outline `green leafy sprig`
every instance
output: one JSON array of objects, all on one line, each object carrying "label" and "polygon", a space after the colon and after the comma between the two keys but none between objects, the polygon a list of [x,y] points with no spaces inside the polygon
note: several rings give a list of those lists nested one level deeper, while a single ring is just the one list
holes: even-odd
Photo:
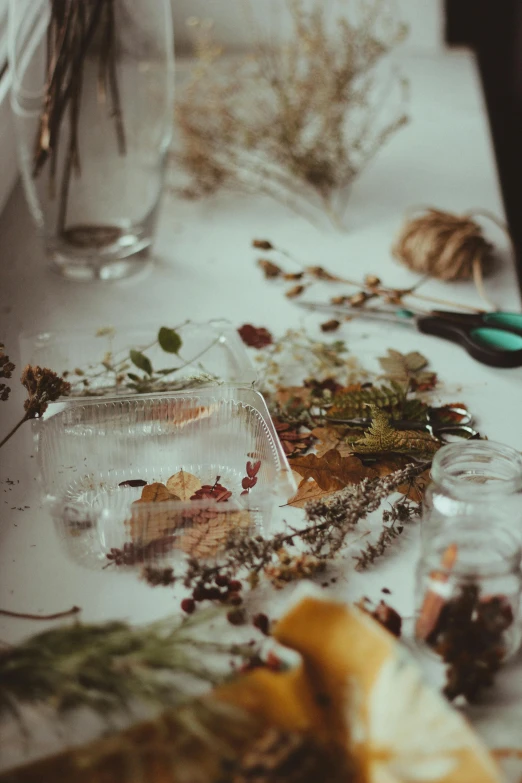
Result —
[{"label": "green leafy sprig", "polygon": [[[0,650],[0,715],[10,713],[19,718],[19,704],[50,703],[60,714],[78,707],[89,707],[102,715],[117,709],[128,708],[131,703],[139,700],[158,705],[173,705],[187,694],[187,682],[197,680],[214,684],[224,677],[218,670],[225,656],[250,657],[256,652],[252,648],[205,640],[209,638],[209,623],[222,614],[217,610],[210,610],[180,620],[165,620],[134,628],[123,622],[115,621],[99,625],[76,624],[47,631],[32,637],[17,647]],[[208,660],[216,661],[215,668],[209,668]]]}]

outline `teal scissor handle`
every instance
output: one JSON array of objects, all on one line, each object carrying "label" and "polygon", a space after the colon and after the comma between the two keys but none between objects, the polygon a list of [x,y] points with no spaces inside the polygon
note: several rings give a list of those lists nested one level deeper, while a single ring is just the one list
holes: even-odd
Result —
[{"label": "teal scissor handle", "polygon": [[428,315],[416,316],[416,325],[420,332],[445,338],[461,344],[470,355],[478,361],[487,365],[506,368],[522,366],[522,314],[501,312],[476,314],[468,314],[440,311],[434,311]]}]

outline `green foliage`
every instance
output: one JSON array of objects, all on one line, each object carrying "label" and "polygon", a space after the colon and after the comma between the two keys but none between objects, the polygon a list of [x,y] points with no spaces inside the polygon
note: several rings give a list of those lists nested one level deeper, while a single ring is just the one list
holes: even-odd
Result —
[{"label": "green foliage", "polygon": [[[223,656],[244,655],[240,647],[204,641],[196,634],[220,613],[212,610],[178,621],[167,620],[136,628],[117,621],[99,625],[73,624],[41,633],[15,647],[3,649],[0,653],[0,713],[18,713],[17,705],[23,703],[48,703],[61,712],[80,707],[89,707],[103,714],[127,706],[134,700],[143,700],[157,705],[174,704],[184,695],[187,679],[195,678],[213,683],[222,678],[201,663],[203,652],[212,652],[210,659],[215,661],[217,652]],[[184,675],[173,682],[172,674]]]},{"label": "green foliage", "polygon": [[343,419],[368,418],[368,406],[374,406],[385,411],[394,419],[422,420],[427,417],[428,405],[417,398],[408,398],[404,387],[399,383],[392,380],[388,385],[372,386],[365,388],[357,388],[348,391],[344,390],[334,395],[331,408],[327,411],[327,419]]},{"label": "green foliage", "polygon": [[372,423],[362,438],[351,445],[355,453],[378,454],[389,453],[429,455],[438,450],[440,443],[432,438],[429,433],[413,430],[396,430],[390,424],[388,415],[380,408],[372,405]]},{"label": "green foliage", "polygon": [[153,370],[152,365],[150,359],[146,355],[141,352],[137,350],[131,350],[129,356],[131,361],[137,368],[142,370],[150,376],[153,374]]},{"label": "green foliage", "polygon": [[182,340],[179,334],[175,330],[165,327],[161,327],[158,333],[158,342],[163,351],[169,353],[178,354],[179,351],[182,345]]}]

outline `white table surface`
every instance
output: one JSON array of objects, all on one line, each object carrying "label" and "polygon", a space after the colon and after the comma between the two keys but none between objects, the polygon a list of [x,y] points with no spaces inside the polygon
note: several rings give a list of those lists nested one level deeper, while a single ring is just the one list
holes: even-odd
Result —
[{"label": "white table surface", "polygon": [[[466,51],[404,56],[403,67],[411,82],[411,124],[395,136],[356,184],[349,204],[349,232],[321,231],[268,200],[223,195],[200,203],[184,202],[169,194],[165,197],[155,250],[156,266],[138,277],[120,283],[73,284],[49,273],[18,185],[0,219],[0,336],[15,363],[19,358],[18,338],[21,332],[83,330],[93,334],[99,326],[142,322],[162,326],[192,320],[226,317],[237,325],[247,322],[268,327],[275,335],[301,323],[314,329],[319,319],[302,313],[275,287],[264,281],[254,263],[258,255],[250,246],[253,238],[266,238],[291,251],[306,263],[322,265],[358,280],[371,271],[397,287],[410,282],[414,277],[390,258],[390,246],[408,207],[427,204],[458,212],[481,206],[502,218],[503,212],[487,119],[474,61]],[[42,510],[36,480],[30,426],[25,426],[0,452],[0,607],[18,612],[49,613],[80,605],[85,622],[123,617],[139,623],[178,611],[170,590],[152,589],[132,575],[106,571],[103,576],[78,566],[63,556],[48,515]],[[447,384],[441,389],[441,399],[463,398],[476,413],[481,429],[491,438],[522,447],[522,426],[519,413],[522,370],[499,371],[480,366],[455,345],[401,330],[387,330],[351,323],[335,336],[344,337],[353,353],[369,363],[387,348],[424,351]],[[392,588],[391,603],[407,615],[412,611],[417,532],[412,530],[389,556],[367,573],[354,575],[349,560],[343,564],[345,578],[340,579],[335,593],[340,599],[379,598],[382,587]],[[468,711],[479,731],[492,746],[522,745],[522,666],[517,662],[503,672],[488,705]],[[493,228],[488,232],[499,248],[500,266],[488,285],[488,293],[502,309],[520,310],[520,300],[509,244],[501,231]],[[479,296],[470,282],[449,286],[430,281],[424,292],[480,306]],[[47,627],[42,623],[0,617],[0,640],[12,643]],[[9,403],[2,403],[0,433],[5,432],[21,411],[23,393],[15,387]]]}]

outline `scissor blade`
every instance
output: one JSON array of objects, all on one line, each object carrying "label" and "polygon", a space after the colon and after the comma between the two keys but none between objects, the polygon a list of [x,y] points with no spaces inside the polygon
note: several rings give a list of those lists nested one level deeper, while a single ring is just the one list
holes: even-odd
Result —
[{"label": "scissor blade", "polygon": [[375,308],[358,308],[354,307],[304,301],[295,303],[300,307],[315,312],[321,312],[334,315],[367,318],[365,319],[378,321],[412,327],[416,326],[414,316],[405,317],[398,314],[396,310],[383,310]]}]

